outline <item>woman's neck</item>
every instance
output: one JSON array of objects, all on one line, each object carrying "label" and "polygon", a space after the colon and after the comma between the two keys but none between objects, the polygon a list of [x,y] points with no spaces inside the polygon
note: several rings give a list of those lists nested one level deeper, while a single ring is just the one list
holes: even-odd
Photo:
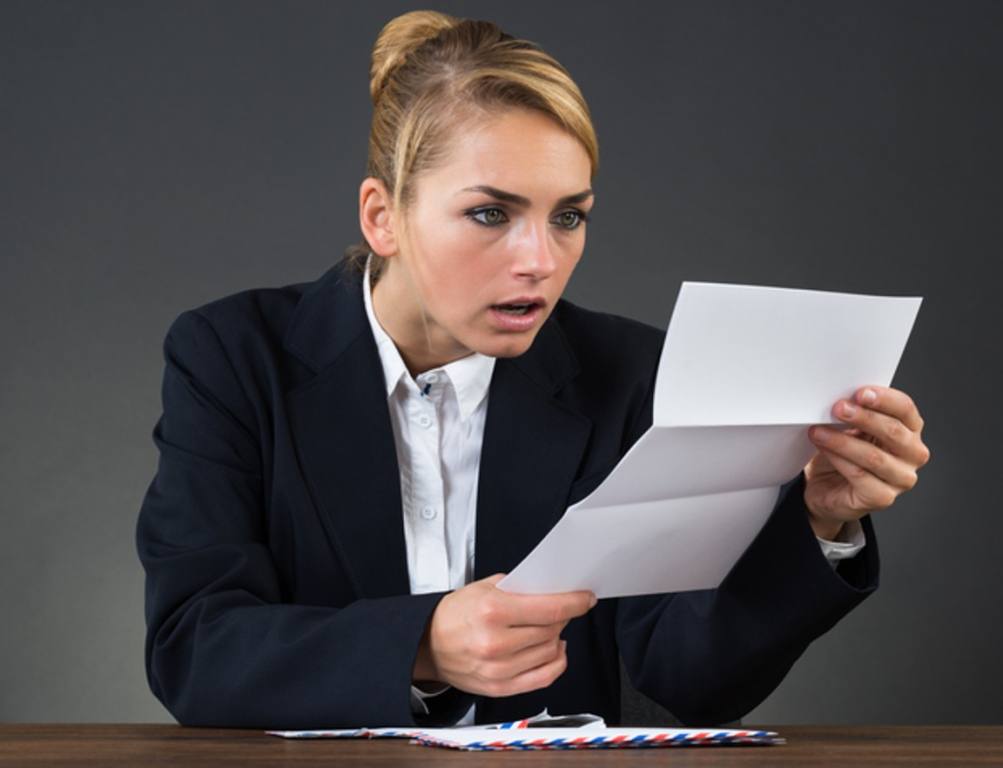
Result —
[{"label": "woman's neck", "polygon": [[415,377],[422,372],[438,367],[471,354],[471,350],[462,346],[423,312],[414,287],[399,278],[388,264],[371,290],[372,306],[377,320],[396,346],[411,376]]}]

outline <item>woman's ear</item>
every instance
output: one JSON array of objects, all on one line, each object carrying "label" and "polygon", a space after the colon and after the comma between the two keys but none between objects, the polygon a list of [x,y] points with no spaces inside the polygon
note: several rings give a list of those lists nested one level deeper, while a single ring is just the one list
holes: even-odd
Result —
[{"label": "woman's ear", "polygon": [[360,226],[367,242],[375,254],[386,258],[395,255],[398,249],[397,237],[394,231],[394,223],[392,199],[382,181],[373,177],[366,177],[361,184],[359,192],[359,206]]}]

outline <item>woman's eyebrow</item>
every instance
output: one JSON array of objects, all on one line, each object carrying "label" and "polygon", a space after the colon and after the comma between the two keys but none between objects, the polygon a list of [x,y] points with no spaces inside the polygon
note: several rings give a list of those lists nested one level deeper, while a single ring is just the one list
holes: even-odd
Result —
[{"label": "woman's eyebrow", "polygon": [[[459,192],[480,192],[491,196],[497,199],[527,208],[530,204],[530,200],[523,196],[509,192],[487,185],[478,185],[476,186],[464,188]],[[563,197],[558,200],[559,205],[564,204],[579,203],[584,201],[593,195],[593,189],[587,189],[581,192]]]}]

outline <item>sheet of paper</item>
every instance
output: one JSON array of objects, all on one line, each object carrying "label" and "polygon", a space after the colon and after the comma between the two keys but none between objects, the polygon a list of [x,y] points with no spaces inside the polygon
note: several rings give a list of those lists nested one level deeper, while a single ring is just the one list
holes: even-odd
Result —
[{"label": "sheet of paper", "polygon": [[778,495],[776,486],[723,493],[635,503],[616,507],[583,508],[567,512],[538,547],[499,584],[500,588],[518,592],[550,593],[590,588],[599,598],[655,592],[675,592],[707,588],[718,585],[763,525]]},{"label": "sheet of paper", "polygon": [[781,485],[794,477],[816,452],[806,433],[813,423],[839,423],[830,415],[833,403],[865,384],[890,385],[922,301],[915,297],[886,297],[729,284],[683,283],[669,325],[657,372],[652,427],[634,444],[599,487],[572,506],[534,550],[497,585],[512,592],[541,593],[590,588],[599,598],[716,588],[767,521]]},{"label": "sheet of paper", "polygon": [[818,291],[724,284],[683,282],[670,322],[658,371],[653,423],[657,426],[717,426],[831,423],[830,405],[866,383],[890,385],[922,300],[914,297],[885,297]]}]

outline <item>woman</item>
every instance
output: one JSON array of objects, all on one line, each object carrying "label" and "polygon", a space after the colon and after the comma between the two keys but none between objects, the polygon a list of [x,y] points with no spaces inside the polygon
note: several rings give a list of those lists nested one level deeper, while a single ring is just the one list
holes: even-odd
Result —
[{"label": "woman", "polygon": [[919,413],[904,392],[868,386],[833,409],[853,430],[813,429],[819,452],[799,476],[783,487],[768,523],[718,590],[595,601],[590,592],[530,596],[505,593],[493,585],[537,543],[570,504],[590,493],[651,423],[653,384],[664,333],[635,321],[582,309],[560,298],[583,249],[598,155],[587,106],[565,70],[535,45],[506,36],[492,24],[415,11],[394,19],[381,31],[373,51],[371,94],[374,106],[367,177],[359,187],[360,224],[365,240],[316,282],[236,294],[179,315],[165,338],[164,410],[153,435],[162,457],[141,509],[136,540],[146,573],[147,669],[151,689],[182,724],[282,728],[493,722],[535,714],[592,711],[619,723],[619,654],[634,685],[686,722],[708,724],[740,718],[772,691],[805,647],[876,588],[879,564],[869,512],[887,507],[916,481],[916,470],[928,460]]}]

